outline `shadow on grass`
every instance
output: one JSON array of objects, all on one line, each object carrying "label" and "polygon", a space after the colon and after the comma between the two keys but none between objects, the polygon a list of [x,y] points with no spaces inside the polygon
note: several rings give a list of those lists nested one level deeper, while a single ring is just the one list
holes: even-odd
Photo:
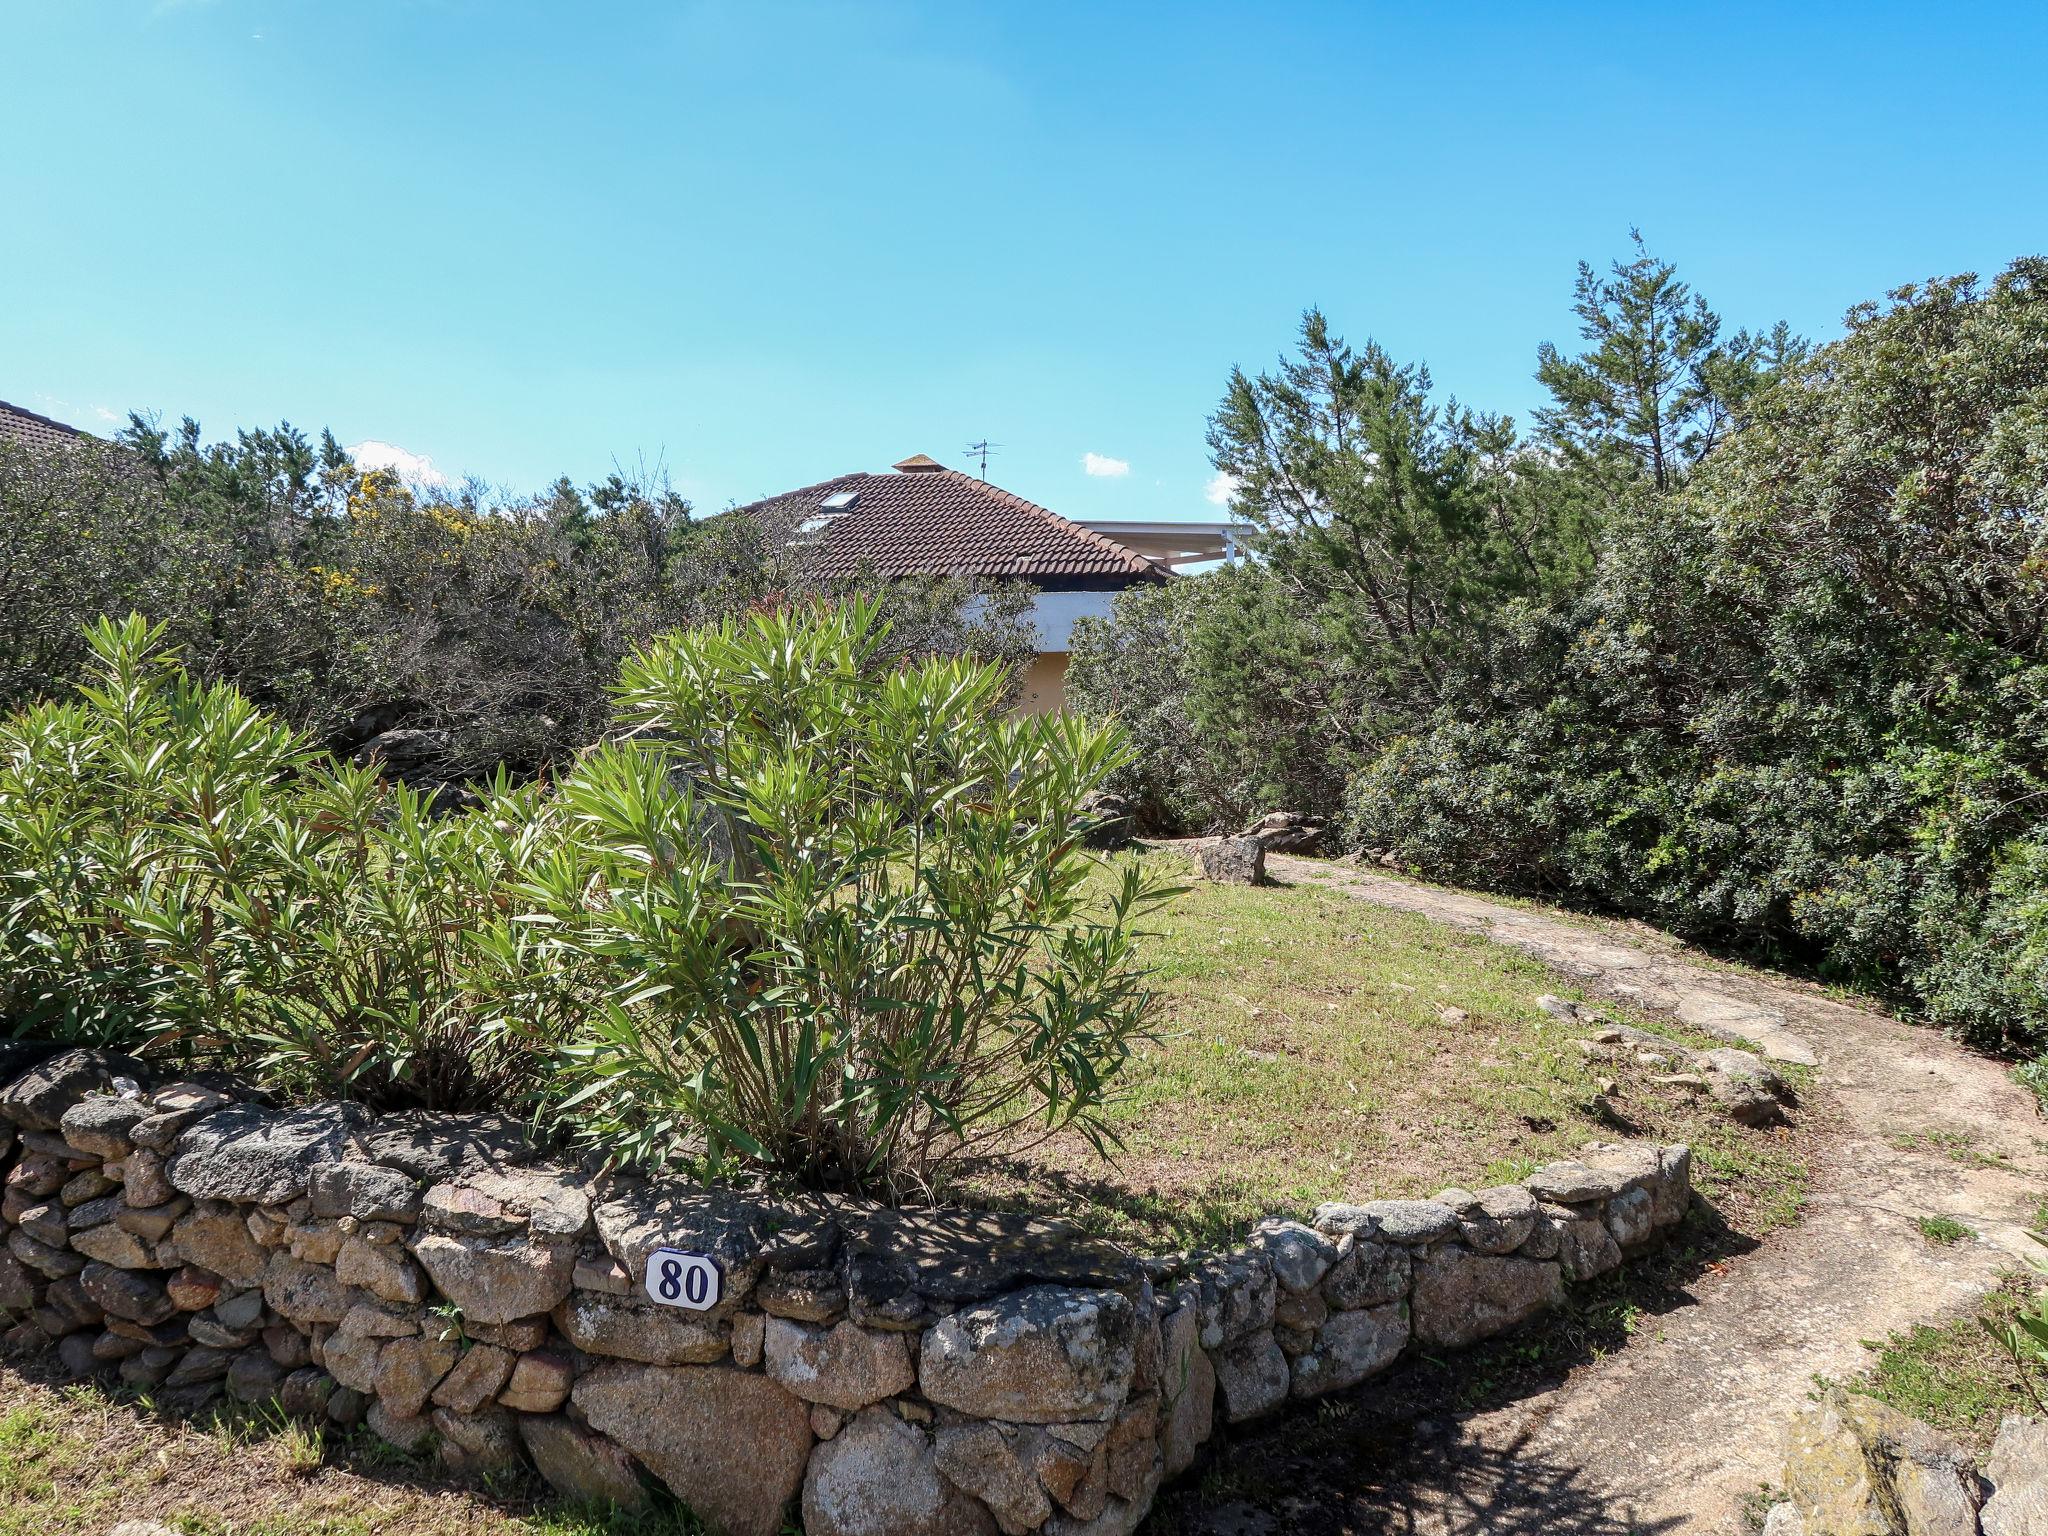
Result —
[{"label": "shadow on grass", "polygon": [[1259,1201],[1251,1184],[1219,1186],[1205,1193],[1138,1191],[1123,1187],[1107,1176],[1083,1176],[1066,1169],[1047,1167],[1022,1159],[997,1157],[986,1159],[969,1173],[993,1176],[990,1185],[975,1185],[971,1198],[975,1205],[1053,1220],[1063,1220],[1137,1246],[1141,1252],[1161,1252],[1177,1247],[1225,1246],[1240,1243],[1262,1216],[1283,1214],[1284,1201],[1274,1198]]},{"label": "shadow on grass", "polygon": [[1164,1492],[1143,1531],[1148,1536],[1397,1536],[1647,1536],[1675,1528],[1676,1521],[1648,1521],[1588,1484],[1582,1467],[1528,1452],[1520,1435],[1504,1443],[1467,1430],[1465,1416],[1496,1410],[1557,1388],[1571,1372],[1623,1347],[1644,1321],[1695,1305],[1692,1288],[1703,1274],[1759,1245],[1697,1197],[1685,1222],[1662,1248],[1597,1281],[1573,1288],[1564,1304],[1519,1329],[1457,1354],[1411,1356],[1392,1372],[1354,1391],[1285,1412],[1272,1421],[1219,1433],[1200,1471]]}]

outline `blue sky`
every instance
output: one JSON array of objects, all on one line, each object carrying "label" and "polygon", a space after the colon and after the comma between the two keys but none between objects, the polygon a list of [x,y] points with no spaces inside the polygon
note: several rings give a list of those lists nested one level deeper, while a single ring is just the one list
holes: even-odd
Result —
[{"label": "blue sky", "polygon": [[279,419],[386,443],[514,489],[656,463],[701,505],[713,507],[923,451],[957,465],[972,438],[1000,443],[989,476],[1077,517],[1212,516],[1204,425],[1232,364],[1266,365],[1313,302],[1345,333],[1430,365],[1442,392],[1525,416],[1537,343],[1570,340],[1573,264],[1620,254],[1634,224],[1737,324],[1777,320],[1826,338],[1849,304],[1929,273],[1982,270],[2048,247],[2048,6],[1071,5],[1063,3],[523,4],[500,0],[0,0],[0,397],[92,427],[131,408],[197,416],[211,434]]}]

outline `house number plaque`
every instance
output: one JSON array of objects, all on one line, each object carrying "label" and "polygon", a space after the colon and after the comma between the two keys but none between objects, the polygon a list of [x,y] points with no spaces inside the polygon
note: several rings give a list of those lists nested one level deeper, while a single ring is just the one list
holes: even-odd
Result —
[{"label": "house number plaque", "polygon": [[715,1259],[705,1254],[670,1248],[657,1248],[648,1257],[645,1274],[645,1291],[657,1303],[693,1310],[709,1310],[721,1299],[722,1274]]}]

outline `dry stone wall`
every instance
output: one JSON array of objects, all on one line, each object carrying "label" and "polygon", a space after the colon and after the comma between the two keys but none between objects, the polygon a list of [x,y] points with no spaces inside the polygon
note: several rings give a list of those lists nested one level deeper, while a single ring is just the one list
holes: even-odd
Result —
[{"label": "dry stone wall", "polygon": [[1056,1223],[978,1213],[895,1211],[838,1200],[767,1200],[675,1182],[600,1177],[547,1162],[514,1124],[487,1116],[371,1116],[350,1105],[273,1109],[210,1083],[149,1084],[142,1064],[98,1052],[0,1045],[1,1301],[15,1346],[51,1345],[74,1375],[117,1377],[189,1412],[224,1394],[425,1447],[464,1472],[530,1462],[565,1495],[636,1505],[650,1473],[719,1531],[769,1536],[798,1508],[810,1536],[1114,1536],[1138,1525],[1161,1483],[1190,1467],[1219,1428],[1368,1380],[1413,1348],[1457,1348],[1514,1325],[1648,1244],[1685,1212],[1691,1161],[1684,1146],[1595,1146],[1514,1186],[1319,1209],[1314,1223],[1267,1222],[1237,1251],[1145,1260]]}]

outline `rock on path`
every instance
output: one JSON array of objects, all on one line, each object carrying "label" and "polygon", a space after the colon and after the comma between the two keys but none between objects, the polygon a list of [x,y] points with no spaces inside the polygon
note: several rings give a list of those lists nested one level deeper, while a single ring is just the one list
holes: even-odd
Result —
[{"label": "rock on path", "polygon": [[[1331,1489],[1333,1529],[1435,1536],[1544,1532],[1548,1536],[1739,1532],[1745,1499],[1780,1474],[1783,1425],[1807,1399],[1816,1374],[1847,1379],[1871,1360],[1860,1342],[1967,1309],[2030,1244],[2024,1234],[2048,1188],[2048,1125],[2002,1066],[1927,1030],[1831,999],[1806,984],[1723,969],[1695,959],[1667,936],[1569,920],[1329,864],[1274,856],[1270,874],[1474,930],[1544,961],[1584,985],[1716,1035],[1749,1039],[1775,1059],[1817,1066],[1825,1129],[1801,1223],[1695,1283],[1692,1304],[1649,1320],[1628,1345],[1541,1393],[1486,1412],[1444,1421],[1411,1472],[1382,1486]],[[1930,1245],[1915,1224],[1927,1215],[1948,1215],[1978,1235],[1948,1247]]]}]

